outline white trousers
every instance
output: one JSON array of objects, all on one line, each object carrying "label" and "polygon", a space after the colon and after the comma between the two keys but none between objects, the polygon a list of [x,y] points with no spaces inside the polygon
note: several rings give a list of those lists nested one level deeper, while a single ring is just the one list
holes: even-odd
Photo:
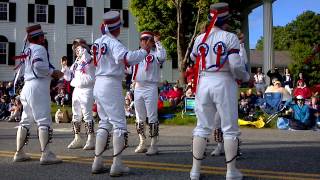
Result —
[{"label": "white trousers", "polygon": [[[212,130],[220,123],[214,121],[219,120],[218,116],[220,116],[221,122],[221,127],[225,137],[236,137],[240,135],[239,127],[237,122],[238,120],[238,109],[237,104],[238,88],[237,84],[231,74],[226,72],[217,72],[215,73],[204,73],[200,76],[199,83],[197,89],[197,93],[195,99],[195,111],[197,118],[197,125],[193,132],[193,135],[202,137],[207,138],[212,134]],[[215,116],[217,112],[219,115]]]},{"label": "white trousers", "polygon": [[92,121],[93,119],[92,109],[94,101],[93,96],[93,89],[91,88],[75,88],[73,92],[72,99],[72,105],[73,121],[81,122],[83,116],[83,120],[86,122]]},{"label": "white trousers", "polygon": [[124,97],[122,92],[123,90],[122,85],[121,78],[110,77],[106,76],[97,76],[96,79],[94,89],[94,97],[97,103],[97,108],[98,114],[101,120],[99,122],[99,128],[104,128],[110,131],[113,129],[118,129],[127,130],[127,126],[126,122],[124,106]]},{"label": "white trousers", "polygon": [[158,122],[158,87],[157,83],[140,83],[137,85],[136,83],[136,87],[134,93],[134,103],[136,115],[137,122],[144,122],[146,121],[146,117],[148,117],[148,122],[150,123],[154,123]]},{"label": "white trousers", "polygon": [[20,125],[25,127],[29,129],[31,125],[34,121],[36,122],[38,126],[45,126],[50,127],[52,122],[50,104],[51,100],[50,95],[50,85],[51,79],[38,78],[40,79],[35,79],[28,81],[26,81],[22,90],[20,98],[23,108],[22,116],[21,118]]}]

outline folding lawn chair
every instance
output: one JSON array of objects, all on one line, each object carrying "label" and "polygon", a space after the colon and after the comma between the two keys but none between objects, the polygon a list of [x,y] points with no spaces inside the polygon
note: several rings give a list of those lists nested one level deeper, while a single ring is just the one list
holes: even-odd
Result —
[{"label": "folding lawn chair", "polygon": [[182,119],[184,115],[188,115],[193,116],[195,115],[195,98],[193,97],[190,98],[186,97],[184,99],[184,109],[182,111]]},{"label": "folding lawn chair", "polygon": [[266,124],[268,123],[281,112],[283,111],[284,107],[282,103],[282,94],[279,92],[272,92],[268,93],[265,93],[264,96],[264,104],[262,108],[260,109],[265,113],[269,115],[269,116],[266,120]]}]

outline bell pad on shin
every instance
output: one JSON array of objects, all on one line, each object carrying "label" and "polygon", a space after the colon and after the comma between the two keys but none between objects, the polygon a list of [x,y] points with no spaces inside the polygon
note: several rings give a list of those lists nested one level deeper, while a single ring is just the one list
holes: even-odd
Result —
[{"label": "bell pad on shin", "polygon": [[94,121],[93,120],[91,121],[85,122],[85,127],[87,130],[87,134],[91,134],[94,133]]},{"label": "bell pad on shin", "polygon": [[153,138],[151,137],[155,137],[159,136],[159,122],[155,122],[157,123],[149,123],[149,129],[150,137]]},{"label": "bell pad on shin", "polygon": [[144,128],[144,122],[136,122],[136,129],[138,134],[140,134],[145,138],[146,138],[144,130],[145,126]]}]

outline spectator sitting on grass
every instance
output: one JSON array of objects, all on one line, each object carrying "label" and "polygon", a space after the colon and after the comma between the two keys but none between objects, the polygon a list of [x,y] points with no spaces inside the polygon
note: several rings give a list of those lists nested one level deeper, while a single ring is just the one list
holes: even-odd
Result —
[{"label": "spectator sitting on grass", "polygon": [[256,99],[255,106],[257,107],[261,107],[259,106],[263,105],[264,100],[263,99],[263,93],[261,91],[257,91],[256,94]]},{"label": "spectator sitting on grass", "polygon": [[160,86],[161,91],[166,92],[167,92],[171,89],[171,85],[169,84],[167,80],[166,79],[161,87]]},{"label": "spectator sitting on grass", "polygon": [[133,101],[130,101],[130,99],[125,99],[125,115],[127,118],[132,117],[134,117],[135,116],[134,103]]},{"label": "spectator sitting on grass", "polygon": [[250,111],[248,100],[245,93],[244,92],[240,92],[239,104],[238,108],[239,110],[239,114],[246,116],[248,116],[248,115]]},{"label": "spectator sitting on grass", "polygon": [[189,98],[196,96],[195,95],[192,90],[192,86],[190,85],[188,85],[187,88],[185,95],[188,99]]},{"label": "spectator sitting on grass", "polygon": [[173,88],[174,89],[169,90],[168,94],[167,92],[167,97],[169,101],[170,105],[170,106],[174,107],[180,103],[183,93],[178,87],[176,84]]},{"label": "spectator sitting on grass", "polygon": [[304,81],[305,80],[298,80],[297,85],[298,86],[294,89],[293,94],[293,96],[296,97],[299,95],[303,96],[306,100],[307,99],[311,98],[312,94],[311,91],[306,85]]},{"label": "spectator sitting on grass", "polygon": [[10,96],[10,98],[14,96],[14,90],[13,83],[11,82],[9,82],[6,87],[6,94]]},{"label": "spectator sitting on grass", "polygon": [[62,87],[59,92],[55,97],[56,104],[59,106],[61,105],[62,106],[64,105],[67,100],[68,102],[69,97],[68,99],[68,93],[67,95],[65,91]]},{"label": "spectator sitting on grass", "polygon": [[310,110],[309,106],[305,105],[305,98],[302,96],[300,95],[295,98],[295,102],[293,105],[291,101],[286,102],[285,106],[290,108],[287,112],[286,114],[291,113],[293,114],[293,118],[291,119],[289,119],[289,126],[291,129],[298,130],[307,130],[311,128],[312,128],[313,124],[311,123],[310,116]]},{"label": "spectator sitting on grass", "polygon": [[4,94],[2,97],[1,95],[0,102],[0,121],[6,119],[10,114],[9,109],[9,105],[6,101],[6,97]]},{"label": "spectator sitting on grass", "polygon": [[19,96],[17,96],[14,100],[14,104],[10,109],[11,114],[9,118],[8,116],[8,122],[19,122],[21,119],[22,110],[22,106]]},{"label": "spectator sitting on grass", "polygon": [[278,92],[282,94],[282,101],[287,101],[291,99],[291,95],[290,94],[286,89],[281,86],[281,82],[277,80],[274,81],[273,79],[273,85],[271,85],[266,89],[265,93],[273,93]]}]

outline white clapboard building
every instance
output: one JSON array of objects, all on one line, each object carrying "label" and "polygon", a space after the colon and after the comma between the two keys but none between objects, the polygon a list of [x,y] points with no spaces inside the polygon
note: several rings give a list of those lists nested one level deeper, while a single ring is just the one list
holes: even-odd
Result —
[{"label": "white clapboard building", "polygon": [[[137,49],[139,45],[139,34],[136,27],[134,17],[128,12],[129,0],[0,0],[0,81],[8,81],[13,80],[15,72],[14,73],[15,62],[10,57],[20,54],[24,44],[23,40],[26,34],[25,27],[35,24],[41,24],[43,31],[47,33],[46,37],[48,41],[50,60],[56,68],[60,68],[60,57],[67,56],[69,60],[73,58],[72,54],[71,45],[75,38],[80,37],[84,39],[90,44],[101,35],[99,26],[102,20],[103,13],[112,10],[116,10],[120,11],[123,21],[123,25],[119,39],[131,50]],[[173,73],[171,61],[167,61],[162,70],[162,79],[172,81],[177,78],[177,73]]]}]

